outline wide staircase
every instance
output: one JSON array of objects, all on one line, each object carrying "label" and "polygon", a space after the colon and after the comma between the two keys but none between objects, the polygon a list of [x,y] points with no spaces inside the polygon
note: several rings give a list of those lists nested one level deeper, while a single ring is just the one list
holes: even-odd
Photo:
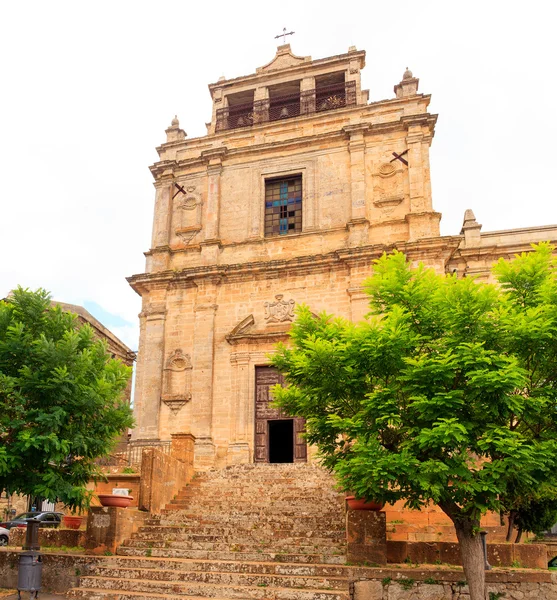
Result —
[{"label": "wide staircase", "polygon": [[305,464],[251,464],[234,466],[220,471],[212,471],[198,476],[158,515],[153,517],[119,548],[118,555],[91,565],[88,573],[80,578],[80,587],[69,591],[69,597],[93,600],[143,600],[159,598],[271,599],[276,600],[349,600],[349,590],[345,561],[344,497],[334,490],[334,479],[319,467]]}]

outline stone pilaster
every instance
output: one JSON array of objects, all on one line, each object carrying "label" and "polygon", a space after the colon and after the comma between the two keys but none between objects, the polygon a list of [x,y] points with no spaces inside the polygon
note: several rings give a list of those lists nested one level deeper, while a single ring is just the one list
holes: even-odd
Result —
[{"label": "stone pilaster", "polygon": [[223,168],[222,162],[226,152],[226,148],[222,147],[209,150],[202,152],[202,158],[207,162],[207,170],[208,184],[205,231],[205,243],[220,243],[219,235],[220,221],[221,180],[221,176]]},{"label": "stone pilaster", "polygon": [[233,372],[233,380],[235,393],[231,404],[230,421],[230,440],[228,450],[228,456],[227,460],[228,464],[237,464],[249,462],[250,457],[248,435],[249,405],[250,400],[249,395],[250,361],[249,353],[245,352],[239,352],[231,355],[231,361]]},{"label": "stone pilaster", "polygon": [[215,451],[212,435],[214,359],[214,336],[215,316],[218,307],[216,303],[220,278],[204,278],[195,281],[197,288],[196,302],[194,308],[195,315],[194,320],[192,402],[191,410],[192,418],[192,433],[195,437],[195,468],[209,468],[214,465]]},{"label": "stone pilaster", "polygon": [[427,125],[420,121],[416,123],[408,123],[408,132],[406,137],[408,152],[408,166],[410,209],[406,217],[409,227],[409,242],[422,238],[439,236],[439,224],[441,215],[432,209],[431,190],[429,172],[429,148],[431,137]]},{"label": "stone pilaster", "polygon": [[170,223],[172,216],[172,194],[173,178],[170,173],[156,183],[156,192],[154,212],[154,217],[152,233],[152,248],[155,249],[168,246],[170,237]]},{"label": "stone pilaster", "polygon": [[162,388],[162,377],[164,358],[164,344],[166,309],[163,303],[148,305],[140,315],[141,341],[138,358],[138,371],[136,381],[136,391],[134,401],[134,413],[136,425],[132,435],[132,440],[159,439],[159,417]]},{"label": "stone pilaster", "polygon": [[365,133],[370,128],[369,124],[347,125],[343,130],[349,137],[348,147],[350,155],[351,216],[348,226],[350,234],[349,242],[352,247],[366,243],[368,238],[369,224],[367,217],[366,197],[365,174]]}]

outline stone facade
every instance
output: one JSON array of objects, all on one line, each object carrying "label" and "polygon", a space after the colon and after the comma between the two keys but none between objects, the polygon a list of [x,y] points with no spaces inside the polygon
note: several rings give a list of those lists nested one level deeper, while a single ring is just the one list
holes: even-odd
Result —
[{"label": "stone facade", "polygon": [[[365,52],[350,48],[347,53],[319,60],[292,55],[289,45],[282,45],[271,62],[247,76],[217,82],[208,86],[213,100],[212,118],[205,137],[189,139],[175,118],[166,132],[167,140],[158,149],[160,160],[151,167],[156,189],[152,240],[144,272],[128,279],[142,299],[135,404],[136,427],[131,441],[168,440],[173,433],[190,433],[196,438],[195,463],[198,469],[269,459],[265,444],[270,444],[265,419],[256,415],[256,405],[269,392],[255,381],[277,341],[286,341],[296,304],[307,303],[315,313],[325,310],[355,321],[364,318],[368,304],[361,285],[371,272],[372,261],[395,247],[441,272],[452,272],[488,279],[493,261],[527,249],[532,241],[557,241],[557,226],[483,233],[472,212],[467,210],[461,233],[451,236],[439,236],[440,214],[433,210],[428,156],[437,117],[427,112],[431,96],[418,93],[418,79],[406,70],[393,98],[369,103],[369,93],[361,89],[360,72],[365,65]],[[271,182],[281,189],[275,222],[280,231],[272,230],[273,199],[269,195]],[[306,452],[296,447],[292,460],[306,460]],[[289,184],[301,185],[301,193],[291,195]],[[294,427],[294,444],[300,444],[299,426]],[[281,419],[264,406],[269,421]]]}]

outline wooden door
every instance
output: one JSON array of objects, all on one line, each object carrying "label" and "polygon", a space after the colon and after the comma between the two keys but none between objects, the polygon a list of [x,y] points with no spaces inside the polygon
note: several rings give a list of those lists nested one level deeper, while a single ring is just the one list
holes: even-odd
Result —
[{"label": "wooden door", "polygon": [[[269,462],[268,420],[292,418],[279,409],[270,406],[273,400],[270,388],[277,384],[284,384],[284,377],[274,367],[256,367],[255,396],[255,462]],[[294,462],[305,462],[307,458],[307,447],[302,435],[305,429],[305,419],[295,417],[294,422]]]}]

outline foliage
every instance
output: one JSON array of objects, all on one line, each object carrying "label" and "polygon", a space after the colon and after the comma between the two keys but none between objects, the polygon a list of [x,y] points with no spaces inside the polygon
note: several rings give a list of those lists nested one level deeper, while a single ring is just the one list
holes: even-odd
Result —
[{"label": "foliage", "polygon": [[515,525],[517,525],[521,531],[527,531],[539,535],[553,527],[557,522],[557,490],[552,486],[549,488],[542,486],[542,491],[538,493],[534,493],[522,498],[522,501],[516,509]]},{"label": "foliage", "polygon": [[[405,500],[407,507],[421,508],[431,501],[441,506],[463,536],[475,539],[481,514],[502,509],[501,498],[511,503],[517,484],[534,490],[557,475],[557,297],[556,264],[550,244],[541,244],[510,262],[500,261],[493,270],[501,285],[497,286],[451,275],[443,276],[421,265],[413,269],[400,251],[375,261],[374,275],[366,284],[371,310],[366,321],[356,324],[323,313],[316,319],[307,306],[299,309],[291,332],[292,348],[280,344],[271,362],[286,375],[287,388],[274,387],[276,402],[285,412],[306,418],[307,440],[318,447],[324,465],[336,472],[342,487],[361,498],[390,502]],[[479,553],[482,547],[477,543],[472,552]]]},{"label": "foliage", "polygon": [[117,435],[133,424],[130,407],[121,399],[132,370],[111,357],[103,342],[96,340],[90,326],[80,326],[77,317],[51,304],[49,293],[41,289],[35,292],[17,288],[7,300],[0,303],[0,491],[44,497],[52,501],[60,500],[72,508],[87,506],[91,493],[84,488],[91,479],[102,478],[102,473],[95,464],[95,459],[108,454]]}]

